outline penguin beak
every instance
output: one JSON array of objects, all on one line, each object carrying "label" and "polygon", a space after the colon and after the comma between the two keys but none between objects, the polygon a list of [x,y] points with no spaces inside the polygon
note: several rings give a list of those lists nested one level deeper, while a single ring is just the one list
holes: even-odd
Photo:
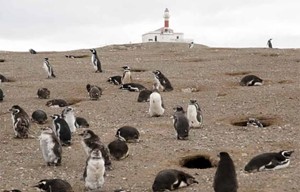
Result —
[{"label": "penguin beak", "polygon": [[287,155],[290,156],[291,156],[291,155],[294,151],[293,150],[291,151],[286,152]]}]

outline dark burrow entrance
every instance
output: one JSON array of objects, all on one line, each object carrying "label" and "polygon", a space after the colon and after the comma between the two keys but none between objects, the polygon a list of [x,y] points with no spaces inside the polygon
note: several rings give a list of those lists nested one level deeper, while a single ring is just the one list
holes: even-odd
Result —
[{"label": "dark burrow entrance", "polygon": [[181,159],[180,164],[183,167],[193,169],[204,169],[211,168],[216,166],[215,163],[212,162],[210,157],[206,155],[194,155],[196,156],[191,156],[185,157]]},{"label": "dark burrow entrance", "polygon": [[263,127],[267,127],[273,125],[277,120],[276,118],[272,117],[251,117],[247,118],[243,118],[237,119],[231,121],[231,124],[235,126],[245,127],[249,126],[247,124],[250,118],[258,120],[263,126]]}]

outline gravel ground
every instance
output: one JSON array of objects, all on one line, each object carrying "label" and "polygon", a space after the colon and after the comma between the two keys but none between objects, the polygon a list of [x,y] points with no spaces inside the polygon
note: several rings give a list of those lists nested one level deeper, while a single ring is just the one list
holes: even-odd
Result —
[{"label": "gravel ground", "polygon": [[[35,55],[16,52],[0,52],[0,59],[5,59],[0,64],[0,73],[12,81],[0,84],[0,87],[6,96],[0,104],[0,190],[17,188],[23,191],[36,191],[32,186],[42,179],[59,178],[67,180],[76,192],[84,191],[84,182],[80,180],[85,164],[86,156],[81,145],[80,129],[73,135],[72,146],[63,148],[62,167],[47,167],[42,157],[38,139],[41,127],[53,124],[50,119],[43,125],[31,124],[30,132],[34,138],[22,140],[14,138],[11,116],[7,111],[13,105],[19,105],[30,115],[37,109],[43,109],[49,115],[62,112],[63,108],[52,108],[45,106],[47,100],[37,99],[37,88],[46,87],[51,91],[50,99],[64,99],[73,103],[76,115],[87,119],[92,130],[97,133],[105,144],[113,141],[116,130],[125,125],[135,126],[141,133],[141,143],[129,143],[130,157],[120,161],[113,160],[112,165],[113,169],[107,173],[102,191],[110,192],[120,188],[133,192],[150,191],[156,174],[162,169],[171,168],[182,170],[194,176],[199,183],[177,191],[213,191],[212,185],[216,167],[204,169],[189,169],[181,166],[180,161],[187,156],[196,155],[207,155],[214,166],[218,160],[217,154],[221,151],[227,151],[231,156],[236,167],[240,192],[285,192],[300,191],[300,160],[299,155],[300,133],[299,103],[300,97],[300,49],[275,49],[255,48],[239,49],[211,48],[196,44],[192,50],[185,44],[159,43],[115,45],[97,48],[98,55],[102,62],[104,73],[95,73],[90,60],[90,50],[78,50],[66,52],[39,52]],[[151,118],[147,112],[150,103],[137,103],[138,93],[121,90],[116,86],[106,82],[107,78],[114,75],[122,75],[122,65],[128,65],[137,72],[132,72],[134,82],[140,83],[151,89],[154,80],[152,71],[158,69],[168,77],[175,89],[171,92],[161,92],[166,108],[165,114],[161,117]],[[197,99],[203,111],[204,121],[202,129],[191,129],[188,141],[177,141],[171,118],[173,106],[180,105],[186,108],[190,99]],[[266,152],[284,150],[295,150],[289,167],[285,169],[249,174],[243,171],[244,166],[255,155]],[[263,86],[249,87],[239,87],[239,80],[246,74],[255,74],[264,80]],[[103,96],[97,101],[89,100],[85,87],[87,83],[98,85],[103,89]],[[263,128],[255,128],[240,126],[249,117],[259,118],[267,126]],[[57,77],[49,80],[42,66],[44,57],[48,57]],[[65,55],[84,56],[81,58],[66,58]]]}]

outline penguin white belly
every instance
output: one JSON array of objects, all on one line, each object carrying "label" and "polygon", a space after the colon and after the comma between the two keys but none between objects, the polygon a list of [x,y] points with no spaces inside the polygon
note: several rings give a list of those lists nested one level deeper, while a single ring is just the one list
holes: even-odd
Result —
[{"label": "penguin white belly", "polygon": [[187,119],[188,117],[190,127],[199,127],[201,125],[197,118],[197,111],[195,106],[191,105],[189,105],[187,109]]},{"label": "penguin white belly", "polygon": [[45,63],[44,62],[43,67],[47,73],[49,77],[51,74],[51,70],[49,69],[48,68],[47,64]]},{"label": "penguin white belly", "polygon": [[13,124],[13,129],[16,136],[18,135],[18,134],[15,128],[17,122],[15,120],[14,116],[12,114],[11,116]]},{"label": "penguin white belly", "polygon": [[92,64],[95,70],[97,70],[97,60],[95,56],[96,55],[92,55],[91,62],[92,60]]},{"label": "penguin white belly", "polygon": [[152,93],[150,96],[150,106],[149,110],[150,116],[161,115],[163,114],[165,109],[162,106],[161,96],[157,93]]},{"label": "penguin white belly", "polygon": [[124,76],[122,80],[122,84],[132,83],[131,82],[131,72],[129,71],[125,73]]},{"label": "penguin white belly", "polygon": [[85,183],[86,188],[91,189],[98,189],[102,187],[104,183],[104,174],[105,170],[104,161],[103,159],[89,159],[87,166],[86,174]]},{"label": "penguin white belly", "polygon": [[55,161],[57,158],[53,151],[54,146],[55,144],[52,139],[52,136],[47,134],[42,134],[40,138],[40,144],[44,160],[47,162],[55,162]]},{"label": "penguin white belly", "polygon": [[163,90],[164,88],[161,84],[158,78],[155,77],[155,83],[157,87],[156,87],[158,90],[161,89]]},{"label": "penguin white belly", "polygon": [[67,114],[65,120],[69,126],[71,132],[74,133],[76,130],[75,124],[76,120],[75,116],[73,115],[75,114]]}]

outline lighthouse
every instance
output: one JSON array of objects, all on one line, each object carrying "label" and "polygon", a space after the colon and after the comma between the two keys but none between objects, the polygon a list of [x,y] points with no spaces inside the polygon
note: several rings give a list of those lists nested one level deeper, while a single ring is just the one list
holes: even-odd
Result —
[{"label": "lighthouse", "polygon": [[149,32],[142,35],[142,42],[182,42],[180,43],[185,42],[185,43],[193,41],[194,40],[189,39],[189,40],[183,38],[184,34],[182,33],[175,33],[170,27],[169,18],[170,20],[170,14],[168,8],[166,8],[163,15],[164,23],[163,27],[160,28],[154,31]]}]

